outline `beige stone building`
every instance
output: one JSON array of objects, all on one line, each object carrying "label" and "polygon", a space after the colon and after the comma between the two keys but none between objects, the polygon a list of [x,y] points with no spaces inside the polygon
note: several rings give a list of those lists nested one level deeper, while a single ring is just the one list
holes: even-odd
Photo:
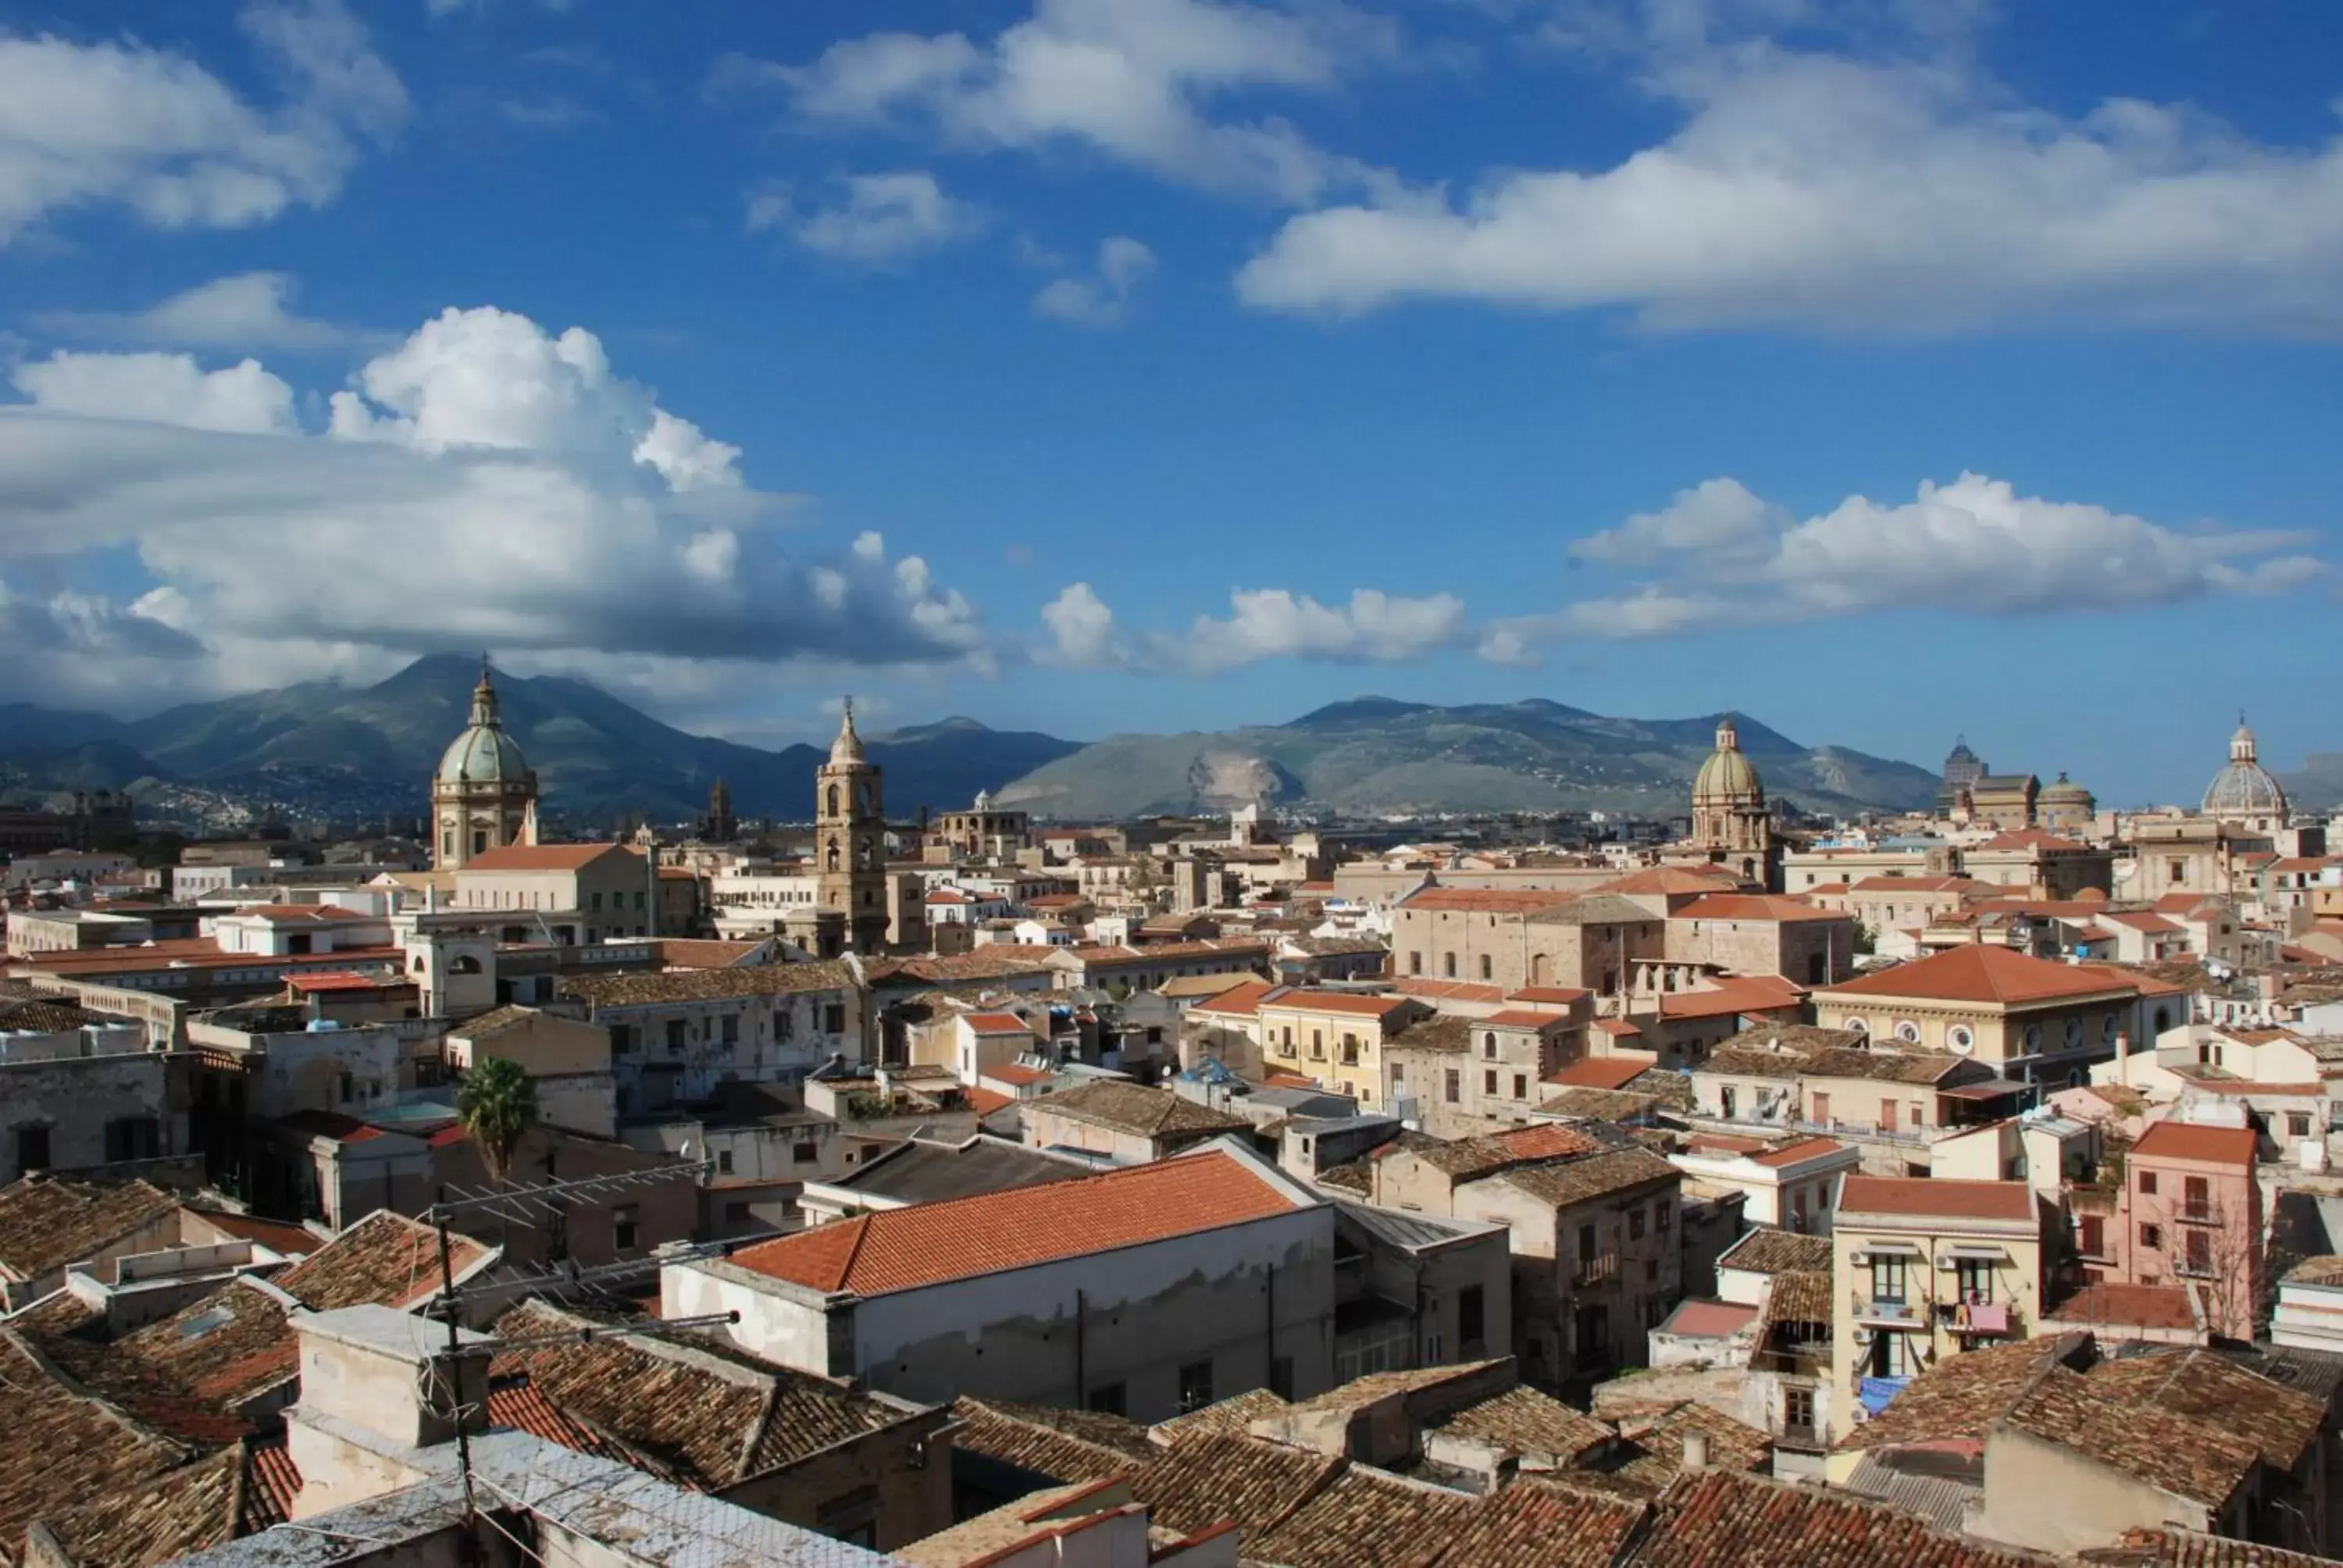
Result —
[{"label": "beige stone building", "polygon": [[1308,1076],[1323,1086],[1353,1096],[1363,1111],[1385,1107],[1389,1093],[1382,1049],[1391,1037],[1432,1010],[1425,1003],[1403,997],[1352,993],[1292,988],[1264,996],[1257,1005],[1258,1030],[1265,1069]]},{"label": "beige stone building", "polygon": [[1759,772],[1739,747],[1737,729],[1729,713],[1719,719],[1715,751],[1696,774],[1692,802],[1692,833],[1685,847],[1692,857],[1731,868],[1741,879],[1772,888],[1778,883],[1778,850]]},{"label": "beige stone building", "polygon": [[1961,856],[1969,875],[1983,882],[1992,882],[2030,899],[2076,899],[2091,892],[2108,893],[2117,880],[2115,851],[2038,828],[2024,828],[1996,834]]},{"label": "beige stone building", "polygon": [[1400,978],[1490,984],[1507,993],[1527,988],[1574,988],[1616,995],[1638,964],[1667,961],[1664,916],[1616,893],[1574,894],[1535,890],[1478,890],[1428,887],[1411,895],[1393,910],[1393,972]]},{"label": "beige stone building", "polygon": [[[474,855],[455,873],[452,909],[465,912],[499,912],[509,918],[491,923],[499,940],[570,944],[606,941],[656,934],[650,900],[653,881],[645,855],[628,847],[608,843],[507,846]],[[674,934],[687,929],[696,903],[696,882],[660,876],[657,883],[661,904],[656,917],[658,932]]]},{"label": "beige stone building", "polygon": [[1664,952],[1667,961],[1746,976],[1779,975],[1810,987],[1847,979],[1853,972],[1855,923],[1852,916],[1795,898],[1775,895],[1715,894],[1685,902],[1666,921]]}]

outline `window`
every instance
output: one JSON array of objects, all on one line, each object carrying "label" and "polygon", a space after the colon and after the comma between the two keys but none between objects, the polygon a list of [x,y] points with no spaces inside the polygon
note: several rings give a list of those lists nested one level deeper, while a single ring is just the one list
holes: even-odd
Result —
[{"label": "window", "polygon": [[736,1014],[723,1016],[720,1024],[720,1037],[722,1043],[729,1045],[738,1043],[740,1030],[740,1016]]},{"label": "window", "polygon": [[635,1030],[630,1026],[615,1024],[608,1027],[613,1054],[623,1055],[631,1052],[635,1047]]},{"label": "window", "polygon": [[20,1175],[32,1171],[47,1169],[51,1163],[51,1130],[45,1126],[22,1126],[16,1129],[17,1171]]},{"label": "window", "polygon": [[2288,1118],[2288,1136],[2297,1139],[2308,1138],[2311,1131],[2311,1117],[2306,1112],[2289,1112]]},{"label": "window", "polygon": [[1422,972],[1422,958],[1420,950],[1411,950],[1407,955],[1408,973],[1412,976],[1420,976]]},{"label": "window", "polygon": [[2152,1196],[2157,1193],[2157,1174],[2151,1171],[2144,1171],[2139,1173],[2137,1191],[2144,1196]]},{"label": "window", "polygon": [[1493,1032],[1486,1032],[1484,1036],[1484,1060],[1495,1060],[1498,1054],[1498,1044],[1497,1038]]},{"label": "window", "polygon": [[1960,1259],[1956,1261],[1956,1282],[1959,1300],[1969,1304],[1990,1304],[1993,1300],[1995,1268],[1992,1262],[1980,1260]]},{"label": "window", "polygon": [[1670,1200],[1664,1197],[1654,1201],[1654,1230],[1663,1236],[1670,1231],[1673,1222],[1673,1205]]},{"label": "window", "polygon": [[2185,1176],[2184,1181],[2183,1207],[2183,1218],[2197,1221],[2208,1221],[2213,1217],[2208,1179],[2201,1176]]},{"label": "window", "polygon": [[1517,1073],[1513,1075],[1512,1097],[1517,1101],[1527,1100],[1526,1074]]},{"label": "window", "polygon": [[1270,1391],[1280,1398],[1291,1401],[1293,1394],[1293,1358],[1290,1356],[1278,1356],[1272,1359],[1270,1370]]},{"label": "window", "polygon": [[1178,1402],[1181,1412],[1184,1413],[1201,1409],[1213,1402],[1213,1364],[1208,1360],[1182,1366],[1178,1372]]},{"label": "window", "polygon": [[666,1021],[665,1028],[666,1050],[669,1056],[680,1055],[685,1048],[687,1037],[687,1025],[684,1020],[673,1019]]},{"label": "window", "polygon": [[1443,955],[1443,978],[1454,979],[1456,975],[1456,956],[1453,951]]},{"label": "window", "polygon": [[1483,1286],[1466,1286],[1459,1294],[1459,1328],[1460,1348],[1464,1354],[1477,1354],[1485,1334],[1485,1308]]},{"label": "window", "polygon": [[1640,1240],[1644,1234],[1645,1224],[1645,1211],[1639,1205],[1628,1211],[1628,1236],[1630,1241]]},{"label": "window", "polygon": [[1783,1393],[1783,1424],[1785,1435],[1811,1438],[1814,1433],[1815,1423],[1815,1391],[1806,1388],[1785,1387]]},{"label": "window", "polygon": [[792,1142],[791,1157],[794,1163],[802,1164],[818,1162],[819,1154],[817,1141],[807,1140]]},{"label": "window", "polygon": [[1731,1086],[1725,1086],[1720,1089],[1720,1108],[1722,1119],[1730,1121],[1735,1118],[1737,1111],[1737,1090]]},{"label": "window", "polygon": [[1119,1416],[1127,1414],[1126,1385],[1121,1381],[1091,1390],[1087,1398],[1087,1407],[1091,1412]]},{"label": "window", "polygon": [[352,1074],[346,1070],[337,1074],[338,1097],[339,1102],[346,1105],[352,1102],[354,1096],[354,1081]]},{"label": "window", "polygon": [[1493,979],[1492,957],[1487,954],[1482,954],[1479,960],[1479,977],[1483,982]]},{"label": "window", "polygon": [[2144,1251],[2151,1252],[2160,1252],[2162,1249],[2161,1231],[2159,1225],[2144,1223],[2138,1229],[2138,1245]]},{"label": "window", "polygon": [[717,1171],[719,1175],[728,1175],[733,1173],[734,1166],[733,1151],[729,1148],[717,1151]]},{"label": "window", "polygon": [[2084,1215],[2079,1220],[2079,1249],[2086,1257],[2099,1258],[2106,1256],[2106,1229],[2104,1217],[2097,1215]]},{"label": "window", "polygon": [[1921,1039],[1921,1029],[1916,1021],[1906,1020],[1897,1022],[1894,1031],[1896,1040],[1906,1044],[1918,1044]]},{"label": "window", "polygon": [[1907,1300],[1907,1273],[1906,1260],[1899,1255],[1874,1253],[1870,1259],[1871,1298],[1874,1302],[1902,1302]]},{"label": "window", "polygon": [[1483,1096],[1494,1097],[1497,1092],[1498,1074],[1493,1070],[1486,1070],[1483,1075]]},{"label": "window", "polygon": [[1324,1060],[1323,1030],[1319,1029],[1312,1029],[1311,1032],[1311,1045],[1310,1055],[1312,1060]]},{"label": "window", "polygon": [[1951,1050],[1956,1053],[1968,1054],[1975,1047],[1975,1033],[1971,1027],[1966,1024],[1956,1024],[1947,1030],[1946,1040]]},{"label": "window", "polygon": [[1595,1258],[1598,1249],[1597,1230],[1594,1224],[1584,1224],[1580,1227],[1578,1238],[1578,1255],[1582,1263],[1590,1262]]},{"label": "window", "polygon": [[2167,862],[2167,881],[2175,886],[2186,880],[2186,862],[2180,859],[2172,859]]},{"label": "window", "polygon": [[2209,1275],[2213,1271],[2211,1252],[2212,1232],[2202,1229],[2196,1229],[2186,1232],[2184,1271],[2197,1275]]},{"label": "window", "polygon": [[602,895],[598,890],[591,894],[589,898],[588,909],[592,911],[599,911],[602,907]]},{"label": "window", "polygon": [[613,1210],[613,1241],[615,1248],[622,1251],[633,1250],[638,1244],[639,1211],[635,1205],[623,1205]]},{"label": "window", "polygon": [[832,1003],[825,1006],[823,1010],[823,1032],[834,1035],[845,1033],[845,1010],[843,1004]]},{"label": "window", "polygon": [[786,1009],[777,1008],[773,1014],[773,1035],[776,1040],[787,1041],[793,1037],[794,1021],[792,1013]]},{"label": "window", "polygon": [[1450,1068],[1444,1071],[1443,1096],[1445,1102],[1453,1104],[1459,1102],[1461,1091],[1461,1070]]}]

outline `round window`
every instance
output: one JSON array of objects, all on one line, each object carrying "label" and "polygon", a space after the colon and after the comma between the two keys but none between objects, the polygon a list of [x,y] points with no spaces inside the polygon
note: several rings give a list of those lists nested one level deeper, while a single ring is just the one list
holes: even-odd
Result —
[{"label": "round window", "polygon": [[1868,1035],[1868,1021],[1860,1016],[1847,1018],[1844,1022],[1844,1027],[1847,1031],[1858,1035]]},{"label": "round window", "polygon": [[2025,1046],[2029,1053],[2038,1051],[2042,1044],[2042,1030],[2038,1024],[2030,1024],[2026,1027],[2024,1034]]},{"label": "round window", "polygon": [[1899,1020],[1895,1027],[1895,1037],[1898,1041],[1907,1044],[1918,1044],[1921,1039],[1921,1029],[1915,1020]]},{"label": "round window", "polygon": [[1947,1043],[1956,1053],[1967,1054],[1974,1049],[1975,1038],[1973,1030],[1966,1024],[1956,1024],[1947,1030]]},{"label": "round window", "polygon": [[2070,1048],[2079,1047],[2083,1041],[2085,1030],[2080,1019],[2069,1019],[2066,1022],[2065,1030],[2065,1038],[2066,1045]]},{"label": "round window", "polygon": [[2103,1020],[2102,1035],[2103,1042],[2109,1045],[2114,1044],[2117,1037],[2118,1030],[2118,1021],[2116,1014],[2110,1013]]}]

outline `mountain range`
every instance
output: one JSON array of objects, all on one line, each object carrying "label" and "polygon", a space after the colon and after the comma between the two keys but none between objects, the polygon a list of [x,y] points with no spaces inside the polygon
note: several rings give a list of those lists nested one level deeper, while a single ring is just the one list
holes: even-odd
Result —
[{"label": "mountain range", "polygon": [[[1712,749],[1716,716],[1669,720],[1609,718],[1546,700],[1446,707],[1369,697],[1327,706],[1286,724],[1174,735],[1122,735],[1089,744],[1035,732],[1001,732],[961,717],[869,738],[893,812],[963,808],[980,789],[1053,819],[1110,819],[1152,813],[1222,809],[1249,801],[1363,812],[1608,809],[1663,817],[1684,809],[1694,772]],[[427,782],[447,742],[464,729],[478,665],[464,656],[433,655],[362,689],[318,681],[176,708],[136,721],[20,704],[0,705],[0,771],[21,789],[122,789],[161,801],[177,789],[264,805],[270,813],[354,819],[421,813]],[[672,729],[582,679],[498,675],[502,717],[539,776],[548,816],[598,823],[628,813],[672,822],[699,815],[717,778],[729,781],[739,816],[803,819],[812,809],[812,774],[827,752],[809,744],[765,750]],[[1773,791],[1820,810],[1925,806],[1937,784],[1931,771],[1837,747],[1809,749],[1743,717],[1740,740]]]}]

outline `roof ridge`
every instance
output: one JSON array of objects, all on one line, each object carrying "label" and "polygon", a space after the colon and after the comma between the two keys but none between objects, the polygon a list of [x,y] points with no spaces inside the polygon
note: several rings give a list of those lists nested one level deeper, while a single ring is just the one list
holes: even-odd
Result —
[{"label": "roof ridge", "polygon": [[839,1268],[836,1283],[831,1289],[840,1291],[846,1290],[855,1264],[866,1241],[874,1216],[867,1211],[850,1221],[856,1229],[843,1261]]}]

